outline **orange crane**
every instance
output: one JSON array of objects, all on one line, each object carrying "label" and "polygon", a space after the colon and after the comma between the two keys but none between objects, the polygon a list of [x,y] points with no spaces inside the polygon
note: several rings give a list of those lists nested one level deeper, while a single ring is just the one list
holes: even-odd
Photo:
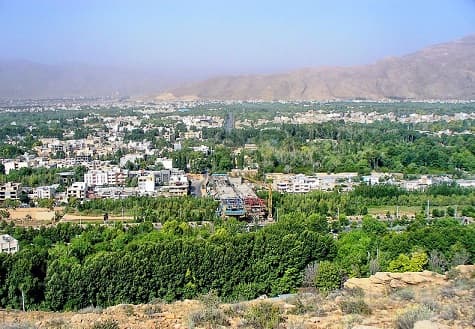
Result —
[{"label": "orange crane", "polygon": [[267,206],[268,210],[267,220],[272,221],[273,219],[272,211],[273,209],[272,189],[272,185],[248,176],[241,176],[242,178],[262,187],[268,190]]}]

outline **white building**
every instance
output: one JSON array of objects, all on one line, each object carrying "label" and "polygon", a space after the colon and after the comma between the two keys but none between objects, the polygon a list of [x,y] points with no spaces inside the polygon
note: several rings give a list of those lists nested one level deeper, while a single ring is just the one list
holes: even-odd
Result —
[{"label": "white building", "polygon": [[168,187],[168,191],[171,197],[172,196],[185,196],[188,194],[188,190],[189,184],[188,179],[185,175],[181,174],[177,175],[172,175],[170,178]]},{"label": "white building", "polygon": [[0,187],[0,201],[4,201],[8,199],[18,200],[20,192],[21,188],[21,184],[20,183],[16,183],[8,182]]},{"label": "white building", "polygon": [[468,180],[462,179],[458,179],[460,180],[456,180],[456,182],[460,187],[464,187],[469,188],[475,187],[475,181],[474,179]]},{"label": "white building", "polygon": [[84,174],[84,182],[89,186],[102,186],[107,185],[109,184],[108,179],[108,173],[104,171],[100,170],[91,170]]},{"label": "white building", "polygon": [[0,251],[6,253],[12,254],[17,252],[18,250],[19,252],[19,245],[18,240],[17,240],[9,235],[5,234],[1,235],[0,236]]},{"label": "white building", "polygon": [[144,155],[142,154],[127,154],[122,157],[121,157],[119,162],[120,166],[120,167],[124,167],[127,163],[127,162],[136,163],[136,161],[140,159],[144,159]]},{"label": "white building", "polygon": [[24,161],[9,161],[4,163],[5,170],[5,174],[7,174],[8,175],[11,170],[17,170],[21,168],[25,168],[28,167],[28,162]]},{"label": "white building", "polygon": [[166,169],[171,170],[173,167],[173,161],[172,159],[164,158],[158,158],[156,161],[157,164],[162,164],[165,170]]},{"label": "white building", "polygon": [[87,185],[85,182],[74,182],[67,190],[67,196],[68,198],[73,197],[79,199],[86,199]]},{"label": "white building", "polygon": [[49,199],[54,198],[57,186],[58,185],[53,185],[49,186],[42,186],[38,187],[33,190],[33,197],[37,199]]},{"label": "white building", "polygon": [[115,167],[110,170],[90,170],[84,175],[84,179],[85,183],[89,186],[115,186],[124,185],[127,175],[128,174],[119,168]]},{"label": "white building", "polygon": [[153,174],[146,174],[148,175],[139,176],[138,179],[138,189],[140,193],[153,193],[155,190],[155,175]]}]

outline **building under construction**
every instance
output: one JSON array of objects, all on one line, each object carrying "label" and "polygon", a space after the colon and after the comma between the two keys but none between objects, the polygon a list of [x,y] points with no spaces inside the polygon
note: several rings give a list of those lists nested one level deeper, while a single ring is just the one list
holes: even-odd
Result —
[{"label": "building under construction", "polygon": [[235,217],[240,219],[253,220],[261,220],[265,219],[268,212],[265,202],[256,195],[251,184],[247,184],[243,182],[241,177],[232,178],[225,174],[212,174],[208,184],[207,189],[209,195],[220,201],[219,207],[217,211],[220,216],[227,217]]}]

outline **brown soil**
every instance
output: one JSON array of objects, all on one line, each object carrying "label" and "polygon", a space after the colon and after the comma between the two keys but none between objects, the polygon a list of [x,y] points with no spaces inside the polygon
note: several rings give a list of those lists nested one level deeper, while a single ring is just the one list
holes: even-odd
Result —
[{"label": "brown soil", "polygon": [[[262,299],[234,304],[225,304],[211,309],[201,302],[194,300],[179,301],[171,304],[160,303],[141,305],[117,305],[106,309],[90,308],[75,312],[67,312],[61,313],[34,311],[25,312],[0,310],[0,328],[40,328],[89,329],[108,320],[116,321],[120,329],[185,328],[259,328],[254,324],[250,323],[247,315],[252,306],[270,303],[278,308],[281,316],[280,325],[268,327],[293,329],[308,328],[370,329],[379,328],[397,328],[396,321],[404,317],[404,313],[410,310],[423,308],[430,311],[424,322],[417,322],[416,328],[473,328],[475,319],[475,266],[459,266],[457,276],[451,279],[429,272],[397,274],[378,274],[371,278],[350,281],[349,287],[325,296],[313,291],[307,291],[284,298]],[[358,302],[363,308],[352,306],[351,302]],[[220,324],[219,319],[224,319],[225,325]],[[344,305],[350,305],[345,311]]]}]

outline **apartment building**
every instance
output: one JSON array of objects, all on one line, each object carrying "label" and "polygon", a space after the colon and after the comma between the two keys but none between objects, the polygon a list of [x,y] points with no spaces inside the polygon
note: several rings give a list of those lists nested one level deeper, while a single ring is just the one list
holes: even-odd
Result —
[{"label": "apartment building", "polygon": [[108,172],[100,170],[91,170],[84,174],[84,182],[89,186],[102,186],[109,185],[108,174]]},{"label": "apartment building", "polygon": [[73,197],[79,199],[86,199],[87,185],[85,182],[74,182],[67,190],[67,197],[69,198]]},{"label": "apartment building", "polygon": [[5,253],[13,254],[19,251],[19,243],[17,242],[19,241],[7,234],[2,234],[4,235],[0,235],[0,252]]},{"label": "apartment building", "polygon": [[138,177],[138,189],[140,193],[144,194],[151,193],[155,192],[155,176],[153,173],[149,173]]},{"label": "apartment building", "polygon": [[170,178],[168,188],[168,192],[170,196],[186,196],[188,193],[189,187],[189,183],[188,179],[185,175],[181,174],[177,174],[179,175],[172,175]]},{"label": "apartment building", "polygon": [[6,161],[8,162],[4,162],[5,174],[9,174],[11,170],[17,170],[21,168],[24,168],[29,167],[28,162],[24,161]]},{"label": "apartment building", "polygon": [[20,192],[21,192],[21,184],[19,183],[15,183],[9,182],[5,184],[0,186],[0,202],[7,200],[7,199],[18,200]]},{"label": "apartment building", "polygon": [[127,177],[127,172],[124,171],[117,167],[115,167],[108,170],[103,169],[99,170],[90,170],[84,175],[84,179],[85,183],[89,186],[120,186],[124,185]]},{"label": "apartment building", "polygon": [[53,185],[49,186],[41,186],[33,189],[33,198],[38,199],[50,199],[55,197],[55,195],[56,189],[58,185]]}]

